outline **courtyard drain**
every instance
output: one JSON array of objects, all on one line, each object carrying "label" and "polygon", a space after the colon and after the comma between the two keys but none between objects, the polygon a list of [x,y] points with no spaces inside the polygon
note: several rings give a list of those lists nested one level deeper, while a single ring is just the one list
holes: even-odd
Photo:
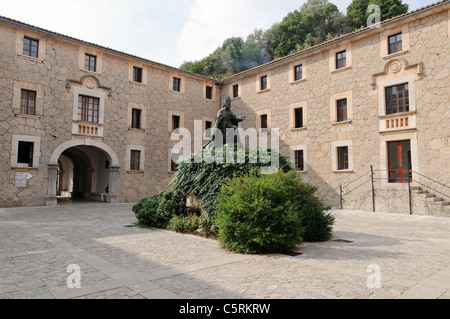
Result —
[{"label": "courtyard drain", "polygon": [[353,241],[351,241],[343,239],[337,239],[332,241],[335,241],[333,242],[348,243],[353,243]]},{"label": "courtyard drain", "polygon": [[124,225],[123,227],[128,228],[134,228],[138,226],[134,225],[130,225],[132,224],[128,225]]},{"label": "courtyard drain", "polygon": [[292,251],[286,251],[281,253],[284,255],[286,255],[294,257],[297,256],[302,255],[303,253]]}]

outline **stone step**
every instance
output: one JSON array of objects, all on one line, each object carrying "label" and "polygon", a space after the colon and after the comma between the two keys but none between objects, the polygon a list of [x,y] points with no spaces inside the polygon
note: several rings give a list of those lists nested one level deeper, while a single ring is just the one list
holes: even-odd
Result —
[{"label": "stone step", "polygon": [[411,190],[414,191],[419,191],[423,189],[419,186],[411,186]]},{"label": "stone step", "polygon": [[438,202],[442,202],[445,201],[441,198],[435,196],[433,197],[426,198],[427,200],[428,201],[438,203]]}]

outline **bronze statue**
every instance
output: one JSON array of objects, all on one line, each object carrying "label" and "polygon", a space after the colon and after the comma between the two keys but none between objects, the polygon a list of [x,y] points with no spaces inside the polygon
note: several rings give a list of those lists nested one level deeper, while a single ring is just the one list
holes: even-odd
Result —
[{"label": "bronze statue", "polygon": [[[231,98],[229,97],[224,100],[224,105],[217,115],[215,125],[213,132],[212,138],[210,142],[203,147],[206,148],[214,148],[218,146],[217,138],[220,136],[219,132],[221,133],[222,141],[222,145],[219,146],[223,146],[227,143],[227,129],[233,129],[233,130],[238,128],[238,123],[244,121],[246,117],[237,117],[231,110]],[[236,137],[235,140],[236,143]]]}]

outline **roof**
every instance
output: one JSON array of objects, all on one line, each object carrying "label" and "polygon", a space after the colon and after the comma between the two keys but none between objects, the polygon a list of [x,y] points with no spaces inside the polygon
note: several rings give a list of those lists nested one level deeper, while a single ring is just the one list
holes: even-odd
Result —
[{"label": "roof", "polygon": [[190,76],[218,83],[219,82],[215,79],[190,72],[154,61],[140,57],[127,53],[93,43],[82,40],[38,27],[16,20],[6,17],[0,15],[0,22],[3,21],[8,23],[52,36],[84,45],[97,49],[98,49],[122,56],[128,58],[132,59],[155,66],[167,69],[186,74]]},{"label": "roof", "polygon": [[[260,70],[277,64],[282,64],[289,60],[296,58],[311,52],[351,38],[371,31],[375,28],[372,27],[365,27],[347,34],[337,37],[333,39],[308,48],[291,54],[283,57],[277,58],[269,62],[233,75],[229,77],[222,79],[221,83],[229,82],[234,79]],[[408,18],[417,14],[423,13],[429,11],[438,7],[443,6],[450,2],[450,0],[443,0],[406,13],[383,21],[380,24],[381,27],[389,25],[394,23]]]},{"label": "roof", "polygon": [[[4,21],[15,25],[30,29],[34,31],[57,37],[102,50],[153,65],[158,67],[167,69],[186,74],[190,76],[214,82],[217,84],[222,84],[237,78],[277,64],[282,64],[289,60],[296,58],[311,52],[325,47],[351,38],[368,32],[373,30],[373,27],[366,27],[338,37],[314,46],[291,54],[283,57],[277,58],[269,62],[220,80],[197,74],[157,62],[140,57],[127,53],[75,38],[65,35],[28,24],[6,17],[0,16],[0,21]],[[450,3],[450,0],[443,0],[386,20],[380,22],[380,26],[385,26],[408,18],[417,14],[423,13],[444,5]]]}]

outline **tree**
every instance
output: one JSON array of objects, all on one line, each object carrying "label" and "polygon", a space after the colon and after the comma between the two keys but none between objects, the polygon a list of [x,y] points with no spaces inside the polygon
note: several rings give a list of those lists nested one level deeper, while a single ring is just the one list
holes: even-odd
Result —
[{"label": "tree", "polygon": [[350,20],[353,29],[358,29],[367,26],[367,21],[369,17],[374,12],[367,12],[368,8],[370,4],[375,4],[379,6],[381,10],[381,21],[392,18],[405,13],[408,12],[409,7],[407,4],[403,4],[401,0],[353,0],[351,4],[347,8],[347,15]]}]

